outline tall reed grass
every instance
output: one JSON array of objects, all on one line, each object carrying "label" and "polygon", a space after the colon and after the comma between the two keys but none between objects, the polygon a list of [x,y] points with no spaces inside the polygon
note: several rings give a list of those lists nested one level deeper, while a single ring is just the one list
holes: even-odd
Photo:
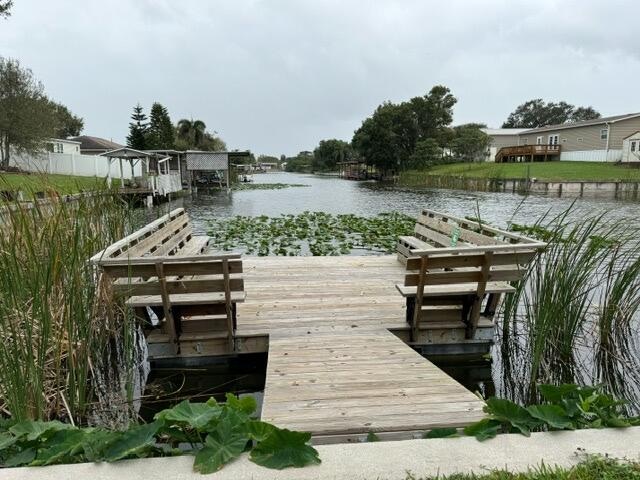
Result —
[{"label": "tall reed grass", "polygon": [[86,422],[96,398],[95,367],[109,356],[114,344],[124,343],[122,337],[130,335],[122,318],[119,325],[109,324],[97,299],[100,289],[95,270],[89,262],[89,257],[125,235],[129,209],[117,197],[104,190],[68,202],[57,200],[29,203],[15,201],[0,203],[0,336],[0,403],[2,412],[18,419],[59,419],[75,422]]},{"label": "tall reed grass", "polygon": [[536,386],[540,383],[602,384],[608,391],[631,402],[630,410],[637,411],[640,404],[640,358],[638,347],[640,324],[640,231],[631,221],[610,221],[605,214],[570,222],[568,210],[555,218],[542,218],[530,231],[543,234],[549,245],[531,266],[525,278],[516,286],[517,292],[506,299],[503,305],[504,316],[499,343],[502,394],[514,400],[526,403],[538,401]]}]

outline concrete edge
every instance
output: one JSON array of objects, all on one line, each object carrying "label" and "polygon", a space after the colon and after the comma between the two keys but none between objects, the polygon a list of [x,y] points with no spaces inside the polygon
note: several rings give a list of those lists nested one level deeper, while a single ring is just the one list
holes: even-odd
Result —
[{"label": "concrete edge", "polygon": [[502,468],[512,471],[524,471],[543,462],[547,465],[569,467],[579,462],[587,454],[604,454],[617,458],[640,459],[640,426],[624,429],[611,429],[534,433],[529,438],[516,434],[502,435],[482,443],[471,437],[350,444],[321,445],[317,447],[322,461],[321,465],[299,469],[271,470],[252,464],[245,455],[213,475],[205,476],[192,471],[193,457],[189,456],[124,461],[112,464],[83,464],[46,467],[29,467],[0,470],[0,479],[6,480],[90,478],[94,480],[152,480],[156,479],[191,480],[207,478],[227,480],[287,480],[346,479],[387,480],[406,479],[408,471],[417,477],[429,475],[475,472],[479,473]]}]

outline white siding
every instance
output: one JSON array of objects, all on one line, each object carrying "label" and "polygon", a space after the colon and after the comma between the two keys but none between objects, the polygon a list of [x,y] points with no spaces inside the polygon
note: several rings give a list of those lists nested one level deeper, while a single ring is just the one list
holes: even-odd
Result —
[{"label": "white siding", "polygon": [[[622,158],[622,162],[640,162],[640,132],[639,132],[626,139],[623,142]],[[631,152],[631,145],[633,141],[634,143],[635,150]]]},{"label": "white siding", "polygon": [[561,150],[560,159],[562,161],[577,161],[600,162],[616,162],[622,160],[622,150],[608,150],[601,150],[570,151]]}]

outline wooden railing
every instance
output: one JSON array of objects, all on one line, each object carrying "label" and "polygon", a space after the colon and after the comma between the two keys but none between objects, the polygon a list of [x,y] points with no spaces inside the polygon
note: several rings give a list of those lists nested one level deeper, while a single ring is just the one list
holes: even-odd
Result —
[{"label": "wooden railing", "polygon": [[503,147],[496,153],[496,161],[499,161],[502,157],[517,156],[554,156],[560,154],[561,146],[557,144],[553,145],[541,144],[537,144],[533,145],[527,145]]}]

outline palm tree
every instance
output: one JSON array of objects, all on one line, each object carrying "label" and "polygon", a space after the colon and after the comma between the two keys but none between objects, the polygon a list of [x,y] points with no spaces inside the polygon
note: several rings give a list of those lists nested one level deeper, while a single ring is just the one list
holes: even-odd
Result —
[{"label": "palm tree", "polygon": [[179,137],[189,142],[190,145],[197,148],[202,142],[204,138],[206,129],[206,124],[200,120],[195,120],[181,119],[177,124],[177,132]]}]

